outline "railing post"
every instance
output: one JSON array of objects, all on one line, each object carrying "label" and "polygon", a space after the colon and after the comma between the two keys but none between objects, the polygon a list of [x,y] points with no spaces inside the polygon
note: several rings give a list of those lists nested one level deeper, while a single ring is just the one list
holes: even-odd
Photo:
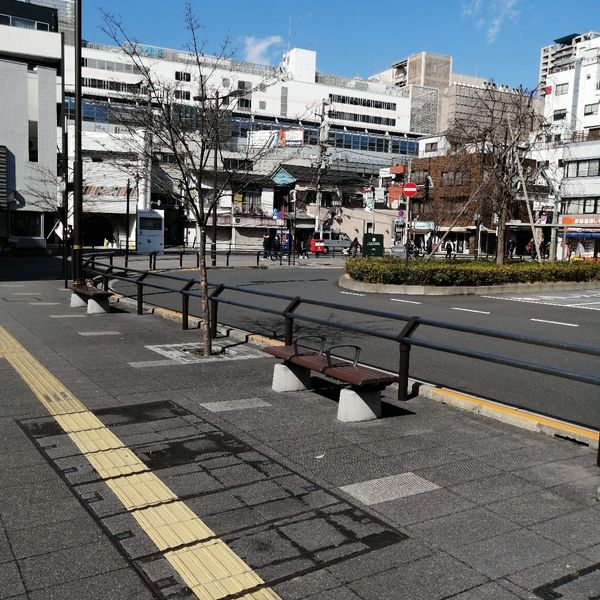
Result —
[{"label": "railing post", "polygon": [[156,270],[156,268],[157,254],[159,253],[155,252],[153,256],[153,260],[154,270]]},{"label": "railing post", "polygon": [[110,254],[109,257],[109,263],[112,268],[113,265],[113,254]]},{"label": "railing post", "polygon": [[199,269],[200,267],[200,254],[198,250],[196,253],[196,268]]},{"label": "railing post", "polygon": [[284,339],[286,345],[291,345],[293,342],[293,329],[294,321],[293,316],[290,316],[302,300],[300,297],[295,297],[285,309],[282,313],[285,318],[285,324]]},{"label": "railing post", "polygon": [[142,316],[143,312],[143,281],[146,276],[146,273],[144,273],[135,281],[137,289],[137,314]]},{"label": "railing post", "polygon": [[149,257],[149,264],[148,266],[149,270],[152,270],[152,254],[150,254]]},{"label": "railing post", "polygon": [[183,252],[180,252],[180,258],[179,262],[180,270],[183,266]]},{"label": "railing post", "polygon": [[398,336],[399,342],[399,360],[398,383],[398,400],[403,402],[408,400],[408,386],[409,372],[410,352],[411,348],[410,344],[403,341],[406,337],[410,337],[419,324],[418,317],[411,317],[406,324]]},{"label": "railing post", "polygon": [[258,267],[260,263],[260,259],[261,251],[258,251],[256,257],[256,266]]},{"label": "railing post", "polygon": [[193,279],[186,283],[181,291],[182,297],[182,330],[189,330],[189,297],[188,290],[196,283]]},{"label": "railing post", "polygon": [[224,284],[219,284],[213,292],[213,293],[209,295],[210,317],[210,331],[211,339],[216,339],[217,335],[218,311],[218,297],[224,289]]},{"label": "railing post", "polygon": [[230,262],[230,258],[231,250],[230,248],[226,253],[226,266],[229,267]]}]

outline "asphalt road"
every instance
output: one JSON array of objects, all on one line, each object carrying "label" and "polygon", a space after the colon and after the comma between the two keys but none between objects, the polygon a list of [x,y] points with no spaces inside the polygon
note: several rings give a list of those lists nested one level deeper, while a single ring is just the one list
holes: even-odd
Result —
[{"label": "asphalt road", "polygon": [[[336,282],[342,271],[334,268],[298,267],[267,269],[214,269],[209,272],[209,282],[236,285],[254,289],[385,311],[397,316],[421,316],[444,321],[519,333],[597,347],[600,336],[600,290],[552,292],[528,295],[498,294],[490,296],[399,296],[384,294],[356,294],[339,288]],[[596,387],[530,371],[508,367],[448,353],[412,347],[410,373],[412,377],[594,427],[600,428],[600,393]],[[532,362],[597,375],[600,371],[600,359],[578,354],[570,353],[423,326],[415,332],[416,337],[482,352],[505,355]],[[360,361],[396,371],[398,366],[398,347],[394,342],[297,321],[297,334],[323,333],[331,344],[352,343],[362,346]],[[219,304],[219,322],[270,336],[283,337],[283,319],[266,312]],[[404,322],[306,306],[298,310],[302,314],[358,324],[376,330],[400,332]],[[148,289],[144,296],[147,302],[179,310],[182,304],[178,295]],[[243,301],[267,307],[283,309],[287,302],[245,295]],[[133,289],[121,282],[114,287],[122,293],[135,295]],[[190,304],[191,314],[199,314],[199,302],[192,297]],[[238,295],[226,292],[222,298],[243,299]],[[193,277],[196,273],[184,271],[183,276]]]}]

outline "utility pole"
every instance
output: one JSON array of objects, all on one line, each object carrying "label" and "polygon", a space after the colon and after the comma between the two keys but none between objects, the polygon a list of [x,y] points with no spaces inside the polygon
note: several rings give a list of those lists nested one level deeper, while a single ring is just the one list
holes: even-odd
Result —
[{"label": "utility pole", "polygon": [[[410,238],[411,220],[411,205],[410,207],[411,198],[406,195],[406,220],[405,235],[404,244],[406,244]],[[405,184],[411,182],[412,170],[412,158],[407,158],[407,175],[405,180]]]},{"label": "utility pole", "polygon": [[131,191],[130,180],[128,177],[127,181],[126,194],[126,238],[125,261],[125,267],[128,268],[129,252],[129,232],[130,210],[130,199]]},{"label": "utility pole", "polygon": [[328,131],[328,126],[325,117],[325,107],[329,105],[329,101],[325,99],[322,101],[321,110],[319,132],[319,152],[317,160],[317,190],[316,203],[315,226],[315,231],[320,231],[321,227],[321,222],[320,213],[322,202],[322,188],[321,179],[323,170],[326,168]]},{"label": "utility pole", "polygon": [[213,127],[214,127],[213,144],[213,150],[214,154],[213,161],[213,201],[211,253],[211,265],[216,267],[216,250],[217,228],[218,182],[217,172],[218,164],[219,126],[219,93],[217,89],[215,97]]},{"label": "utility pole", "polygon": [[73,286],[79,286],[84,285],[82,253],[82,184],[83,180],[82,173],[82,130],[82,89],[81,85],[82,41],[82,0],[76,0],[75,29],[75,136],[74,159],[74,175],[73,240]]}]

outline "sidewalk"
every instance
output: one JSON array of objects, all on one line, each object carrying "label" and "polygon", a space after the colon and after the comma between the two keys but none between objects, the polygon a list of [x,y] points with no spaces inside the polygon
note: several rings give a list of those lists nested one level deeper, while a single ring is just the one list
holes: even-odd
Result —
[{"label": "sidewalk", "polygon": [[384,419],[362,424],[337,423],[335,390],[322,382],[317,392],[274,394],[270,387],[274,361],[259,350],[224,338],[231,357],[201,361],[183,350],[200,339],[198,330],[182,331],[170,321],[118,311],[108,315],[86,315],[83,309],[71,309],[60,280],[0,282],[0,598],[39,600],[123,600],[211,598],[345,600],[498,600],[538,598],[593,599],[600,593],[600,505],[595,498],[600,476],[595,450],[529,432],[418,397],[400,406],[388,392]]}]

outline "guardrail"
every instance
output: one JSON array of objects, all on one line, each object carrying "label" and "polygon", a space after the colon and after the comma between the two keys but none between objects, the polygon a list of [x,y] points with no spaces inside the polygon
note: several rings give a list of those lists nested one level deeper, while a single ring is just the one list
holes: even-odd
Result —
[{"label": "guardrail", "polygon": [[[405,401],[409,396],[408,384],[411,347],[418,347],[525,370],[600,387],[600,368],[593,373],[584,373],[519,359],[512,356],[478,351],[456,345],[441,343],[414,336],[420,326],[424,326],[505,341],[596,357],[600,357],[600,348],[563,342],[550,339],[455,323],[412,315],[401,315],[384,311],[345,305],[284,294],[224,284],[209,285],[210,329],[213,340],[217,335],[219,304],[234,306],[282,318],[284,323],[284,342],[291,345],[295,323],[302,322],[323,326],[391,341],[398,344],[398,400]],[[200,290],[193,288],[199,285],[199,280],[174,274],[134,270],[115,267],[111,260],[107,263],[99,262],[97,256],[87,258],[83,272],[102,280],[104,289],[108,290],[111,279],[128,282],[136,285],[137,311],[139,315],[143,313],[145,287],[179,294],[181,298],[182,328],[189,329],[189,301],[191,297],[201,298]],[[386,319],[398,323],[398,330],[380,330],[347,321],[320,317],[314,312],[301,311],[305,307],[317,307],[335,310],[340,314],[357,314]],[[282,309],[238,298],[235,295],[281,301],[286,304]],[[227,297],[226,292],[234,292],[234,297]],[[597,462],[600,467],[600,448]]]}]

